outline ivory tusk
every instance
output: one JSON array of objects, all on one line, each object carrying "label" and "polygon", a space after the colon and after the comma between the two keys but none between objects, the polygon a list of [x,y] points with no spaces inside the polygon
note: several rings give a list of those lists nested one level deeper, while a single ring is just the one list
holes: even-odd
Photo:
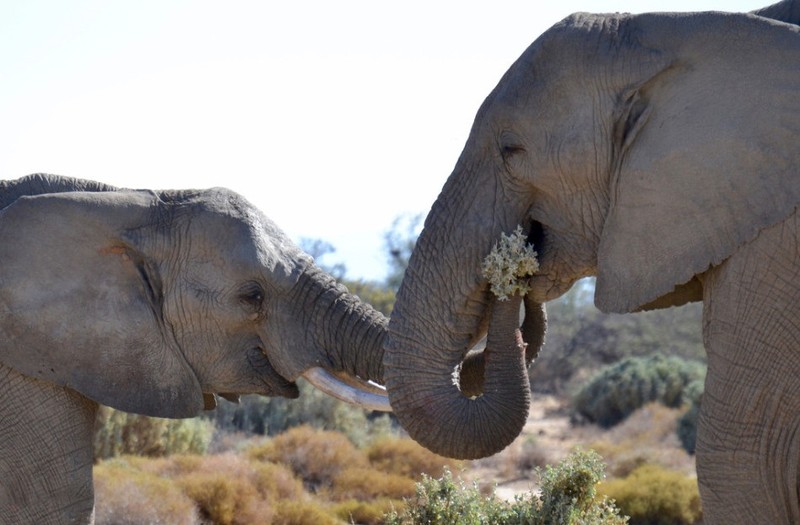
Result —
[{"label": "ivory tusk", "polygon": [[380,386],[357,380],[348,376],[347,381],[320,367],[314,367],[304,372],[302,376],[318,389],[327,394],[342,401],[358,406],[367,410],[388,412],[392,411],[386,392]]},{"label": "ivory tusk", "polygon": [[340,381],[358,390],[375,394],[379,396],[386,397],[387,395],[386,389],[381,385],[369,381],[365,381],[357,377],[352,376],[342,371],[332,372],[328,371],[329,374]]}]

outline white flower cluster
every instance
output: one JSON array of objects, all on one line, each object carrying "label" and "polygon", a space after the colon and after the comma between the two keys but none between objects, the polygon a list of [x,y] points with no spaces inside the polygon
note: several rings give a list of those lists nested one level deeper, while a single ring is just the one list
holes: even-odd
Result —
[{"label": "white flower cluster", "polygon": [[518,226],[512,234],[508,235],[502,232],[500,241],[496,243],[489,254],[485,259],[482,267],[484,276],[489,282],[493,293],[501,300],[505,300],[516,293],[523,295],[527,294],[530,289],[527,279],[539,270],[539,265],[536,252],[531,245],[527,243],[522,227]]}]

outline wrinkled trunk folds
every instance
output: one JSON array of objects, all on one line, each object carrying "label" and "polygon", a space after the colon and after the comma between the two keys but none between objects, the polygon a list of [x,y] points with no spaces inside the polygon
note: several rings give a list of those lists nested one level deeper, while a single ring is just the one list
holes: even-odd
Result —
[{"label": "wrinkled trunk folds", "polygon": [[[546,329],[546,315],[544,307],[541,303],[536,303],[526,296],[524,300],[525,310],[525,318],[521,328],[522,338],[526,346],[525,353],[525,359],[526,367],[530,367],[531,363],[535,360],[544,342],[544,336]],[[459,376],[459,390],[468,397],[475,397],[480,395],[484,392],[485,360],[485,352],[470,354],[462,363]]]},{"label": "wrinkled trunk folds", "polygon": [[310,344],[322,355],[309,354],[297,367],[303,371],[303,376],[321,390],[344,401],[361,406],[368,410],[390,411],[385,392],[368,382],[383,383],[383,344],[389,321],[379,312],[350,293],[325,272],[317,268],[312,268],[304,274],[298,287],[299,299],[296,303],[306,311],[311,311],[314,329],[309,334]]},{"label": "wrinkled trunk folds", "polygon": [[[482,393],[476,397],[469,397],[459,389],[455,370],[461,358],[439,360],[427,357],[438,352],[404,348],[415,346],[401,338],[394,337],[387,342],[386,384],[394,411],[411,437],[432,451],[452,457],[471,459],[488,456],[504,448],[519,435],[527,418],[530,401],[530,393],[526,362],[525,345],[518,327],[521,298],[517,295],[506,301],[496,301],[491,316],[486,349],[483,354],[485,368]],[[414,381],[404,380],[414,376]]]}]

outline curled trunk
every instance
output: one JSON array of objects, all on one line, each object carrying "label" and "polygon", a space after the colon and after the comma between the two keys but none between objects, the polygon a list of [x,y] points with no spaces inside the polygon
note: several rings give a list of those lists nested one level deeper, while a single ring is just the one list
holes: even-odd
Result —
[{"label": "curled trunk", "polygon": [[[484,457],[495,453],[510,444],[520,433],[527,418],[530,401],[530,392],[527,371],[525,346],[518,328],[520,297],[516,296],[506,301],[496,301],[491,315],[486,348],[483,354],[485,365],[482,393],[476,397],[468,396],[458,388],[454,373],[461,357],[451,353],[450,358],[439,359],[441,351],[436,349],[408,351],[399,340],[391,339],[388,344],[386,384],[395,413],[411,437],[430,450],[447,456],[468,459]],[[415,381],[405,381],[410,377],[415,377]]]}]

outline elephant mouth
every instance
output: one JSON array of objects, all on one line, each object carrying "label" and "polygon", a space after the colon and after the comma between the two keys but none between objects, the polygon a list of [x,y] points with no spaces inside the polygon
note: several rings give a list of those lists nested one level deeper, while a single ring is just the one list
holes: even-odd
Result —
[{"label": "elephant mouth", "polygon": [[545,229],[542,223],[532,218],[528,218],[528,227],[527,240],[528,244],[532,245],[537,252],[541,253],[544,247],[545,241]]},{"label": "elephant mouth", "polygon": [[245,388],[246,391],[228,392],[203,392],[204,410],[211,410],[217,407],[217,399],[221,398],[237,404],[241,395],[252,394],[258,394],[273,397],[283,397],[294,399],[299,397],[299,390],[295,382],[288,380],[279,374],[272,365],[267,354],[261,346],[253,346],[247,354],[247,362],[259,380],[260,384],[253,388]]},{"label": "elephant mouth", "polygon": [[256,393],[268,396],[277,396],[295,399],[299,397],[299,390],[295,382],[287,379],[280,375],[272,364],[268,354],[263,347],[257,346],[252,348],[248,354],[248,363],[252,369],[263,383],[265,390]]}]

